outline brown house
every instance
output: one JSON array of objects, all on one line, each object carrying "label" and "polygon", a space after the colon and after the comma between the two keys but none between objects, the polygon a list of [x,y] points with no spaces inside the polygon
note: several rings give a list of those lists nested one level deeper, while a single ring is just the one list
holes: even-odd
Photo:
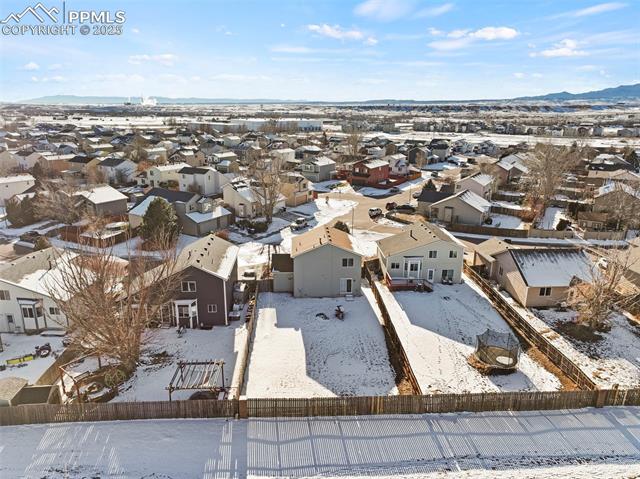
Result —
[{"label": "brown house", "polygon": [[176,269],[179,276],[176,280],[180,282],[175,299],[168,306],[171,325],[184,327],[209,329],[215,326],[229,324],[229,313],[233,308],[233,288],[237,278],[237,260],[239,248],[219,237],[211,235],[194,242],[183,249],[178,258]]}]

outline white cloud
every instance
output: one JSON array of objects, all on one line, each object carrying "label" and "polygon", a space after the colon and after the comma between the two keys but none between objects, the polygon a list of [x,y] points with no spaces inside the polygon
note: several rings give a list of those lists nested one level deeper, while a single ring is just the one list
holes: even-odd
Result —
[{"label": "white cloud", "polygon": [[144,54],[134,55],[129,56],[128,61],[131,64],[137,65],[145,63],[152,62],[158,63],[162,65],[169,66],[173,66],[177,60],[177,56],[169,53],[153,55]]},{"label": "white cloud", "polygon": [[287,26],[283,23],[281,23],[280,26],[281,28],[285,28]]},{"label": "white cloud", "polygon": [[518,31],[510,27],[498,27],[488,26],[475,31],[471,31],[467,29],[458,29],[450,31],[446,35],[449,40],[439,40],[430,42],[428,45],[435,50],[446,51],[460,49],[465,47],[477,41],[511,40],[519,35]]},{"label": "white cloud", "polygon": [[131,32],[135,34],[139,34],[140,32],[141,31],[137,28],[133,28],[132,27]]},{"label": "white cloud", "polygon": [[55,83],[62,83],[67,81],[66,77],[61,76],[57,75],[56,76],[46,77],[42,77],[32,76],[31,79],[32,82],[37,82],[46,83],[50,82]]},{"label": "white cloud", "polygon": [[582,17],[600,14],[625,8],[627,5],[626,3],[618,2],[607,2],[605,3],[598,4],[585,8],[571,11],[555,15],[551,18],[574,17]]},{"label": "white cloud", "polygon": [[376,45],[378,42],[378,40],[374,37],[367,37],[367,38],[364,43],[367,45],[372,46]]},{"label": "white cloud", "polygon": [[415,16],[420,18],[427,17],[436,17],[444,14],[450,11],[454,8],[454,3],[446,3],[441,5],[427,8],[421,10],[416,13]]},{"label": "white cloud", "polygon": [[271,51],[281,53],[291,53],[298,54],[311,53],[315,50],[304,46],[280,45],[275,46],[271,47]]},{"label": "white cloud", "polygon": [[578,50],[578,42],[571,39],[564,39],[555,44],[551,48],[537,52],[533,52],[529,54],[531,57],[535,57],[539,56],[548,58],[567,57],[576,57],[589,55],[585,50]]},{"label": "white cloud", "polygon": [[22,66],[22,69],[28,71],[34,71],[39,70],[40,66],[36,63],[32,61],[29,62]]},{"label": "white cloud", "polygon": [[545,77],[544,76],[544,75],[540,73],[534,73],[531,75],[533,78],[537,78],[537,79]]},{"label": "white cloud", "polygon": [[53,71],[59,70],[63,68],[63,65],[58,63],[54,64],[52,64],[48,66],[48,70]]},{"label": "white cloud", "polygon": [[513,73],[513,76],[518,79],[522,79],[525,78],[525,74],[521,72],[515,72],[517,73]]},{"label": "white cloud", "polygon": [[429,27],[427,31],[428,31],[429,35],[434,36],[439,36],[443,34],[444,32],[433,27]]},{"label": "white cloud", "polygon": [[306,27],[310,31],[326,37],[342,40],[359,40],[363,39],[365,35],[362,31],[356,29],[346,30],[339,25],[333,25],[333,26],[326,24],[311,24]]},{"label": "white cloud", "polygon": [[410,0],[367,0],[355,6],[354,13],[357,15],[383,21],[389,21],[398,19],[410,13],[414,7],[414,2]]},{"label": "white cloud", "polygon": [[513,28],[507,27],[485,27],[474,32],[469,34],[475,38],[477,38],[490,41],[495,40],[507,40],[512,39],[518,36],[519,32]]}]

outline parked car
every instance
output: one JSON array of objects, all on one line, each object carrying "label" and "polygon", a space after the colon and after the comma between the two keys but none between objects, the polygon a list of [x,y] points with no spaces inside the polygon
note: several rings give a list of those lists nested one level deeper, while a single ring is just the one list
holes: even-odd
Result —
[{"label": "parked car", "polygon": [[376,218],[382,215],[383,211],[379,208],[375,207],[373,208],[369,208],[368,212],[371,219],[372,218]]},{"label": "parked car", "polygon": [[290,227],[292,231],[298,231],[303,229],[307,227],[308,226],[308,222],[306,218],[299,218],[297,219],[291,223]]},{"label": "parked car", "polygon": [[35,242],[38,238],[42,236],[38,231],[37,231],[32,230],[25,233],[24,233],[19,237],[21,241],[23,241],[31,243],[35,243]]},{"label": "parked car", "polygon": [[412,198],[416,199],[419,198],[422,192],[422,191],[418,190],[420,191],[417,191],[413,193],[412,194]]},{"label": "parked car", "polygon": [[416,209],[415,207],[409,204],[404,204],[396,206],[395,210],[399,212],[410,213],[415,213]]},{"label": "parked car", "polygon": [[395,209],[397,207],[397,203],[395,202],[388,202],[387,204],[386,202],[385,208],[389,211]]},{"label": "parked car", "polygon": [[395,194],[400,192],[400,189],[397,187],[392,187],[390,190],[391,193]]}]

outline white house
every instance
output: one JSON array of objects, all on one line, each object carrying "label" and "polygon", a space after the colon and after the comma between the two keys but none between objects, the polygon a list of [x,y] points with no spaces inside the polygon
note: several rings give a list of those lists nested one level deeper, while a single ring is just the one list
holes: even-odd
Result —
[{"label": "white house", "polygon": [[[225,204],[232,209],[237,218],[254,218],[263,215],[266,201],[260,194],[260,188],[252,185],[248,179],[240,177],[235,179],[223,186],[223,199]],[[274,213],[284,209],[286,198],[283,194],[279,194],[278,198],[274,206]]]},{"label": "white house", "polygon": [[471,175],[457,181],[455,185],[455,193],[466,189],[490,201],[495,188],[496,181],[493,176],[488,174],[478,173],[477,174]]},{"label": "white house", "polygon": [[35,185],[35,178],[29,174],[23,174],[21,175],[16,175],[12,176],[0,177],[0,205],[4,206],[7,200],[14,196],[14,195],[23,193]]},{"label": "white house", "polygon": [[407,158],[404,154],[395,154],[384,157],[383,159],[388,161],[390,166],[390,174],[398,176],[405,176],[409,174],[410,170],[410,166],[409,162]]},{"label": "white house", "polygon": [[109,157],[100,162],[97,167],[100,172],[104,175],[105,179],[109,183],[128,183],[134,180],[136,173],[137,165],[131,161],[126,159],[114,157]]},{"label": "white house", "polygon": [[178,171],[179,177],[179,190],[195,192],[205,196],[218,195],[222,194],[222,187],[230,182],[224,175],[212,167],[185,167]]},{"label": "white house", "polygon": [[154,166],[147,170],[147,181],[149,186],[154,187],[160,187],[164,183],[168,183],[169,181],[173,181],[179,184],[180,176],[179,171],[186,167],[190,166],[185,163],[177,163],[175,164],[171,164],[159,166]]}]

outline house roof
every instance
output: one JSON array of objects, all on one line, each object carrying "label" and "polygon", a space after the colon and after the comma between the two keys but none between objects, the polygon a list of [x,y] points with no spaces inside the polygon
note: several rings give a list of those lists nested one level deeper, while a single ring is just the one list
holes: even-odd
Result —
[{"label": "house roof", "polygon": [[320,166],[325,166],[335,164],[335,161],[334,161],[329,158],[324,156],[319,156],[321,157],[315,157],[307,162],[310,163]]},{"label": "house roof", "polygon": [[9,402],[13,401],[23,388],[28,385],[28,380],[24,378],[14,377],[8,377],[0,379],[0,401],[4,401]]},{"label": "house roof", "polygon": [[216,170],[212,168],[196,167],[185,167],[178,171],[179,174],[184,174],[195,175],[197,174],[201,175],[206,174],[212,171]]},{"label": "house roof", "polygon": [[365,166],[370,169],[380,168],[385,166],[389,166],[389,164],[387,161],[380,159],[372,159],[374,160],[369,160],[364,162],[364,166]]},{"label": "house roof", "polygon": [[108,203],[114,201],[122,200],[122,199],[126,200],[128,198],[126,196],[110,186],[106,185],[92,188],[91,190],[83,191],[78,192],[77,194],[84,197],[89,201],[94,204]]},{"label": "house roof", "polygon": [[466,178],[460,181],[469,180],[470,180],[474,181],[482,186],[486,186],[490,185],[493,181],[494,180],[493,176],[488,174],[487,174],[480,173],[473,175]]},{"label": "house roof", "polygon": [[532,287],[568,287],[574,277],[584,281],[590,281],[592,264],[585,254],[579,249],[540,248],[542,249],[509,249],[508,252],[512,257],[527,286]]},{"label": "house roof", "polygon": [[187,217],[196,223],[202,223],[213,219],[231,215],[232,213],[220,205],[218,205],[213,207],[210,211],[204,212],[195,211],[190,213],[186,214]]},{"label": "house roof", "polygon": [[465,189],[459,192],[436,202],[431,206],[435,206],[445,201],[448,201],[453,198],[459,198],[459,199],[475,209],[481,212],[489,212],[491,205],[491,203],[480,196],[476,194],[471,191]]},{"label": "house roof", "polygon": [[291,256],[294,258],[298,256],[313,250],[327,245],[331,245],[337,247],[355,254],[360,255],[355,245],[352,237],[347,233],[332,227],[324,225],[313,229],[305,233],[292,238]]},{"label": "house roof", "polygon": [[7,184],[26,181],[35,181],[35,179],[32,175],[28,174],[24,174],[20,175],[16,175],[0,177],[0,184]]},{"label": "house roof", "polygon": [[195,193],[171,190],[155,187],[148,191],[144,197],[139,201],[141,202],[148,196],[160,197],[164,199],[170,203],[181,202],[188,203],[194,196],[198,195]]},{"label": "house roof", "polygon": [[506,251],[510,249],[517,249],[521,246],[511,244],[504,241],[495,237],[493,237],[473,247],[474,251],[484,258],[490,261],[495,261],[495,256]]},{"label": "house roof", "polygon": [[188,267],[192,266],[214,275],[224,280],[228,280],[236,264],[239,250],[237,246],[217,236],[211,234],[192,243],[182,250],[177,259],[176,271],[182,271]]},{"label": "house roof", "polygon": [[640,189],[636,189],[626,183],[618,182],[611,181],[599,187],[594,196],[596,198],[604,196],[617,191],[626,193],[629,195],[640,199]]},{"label": "house roof", "polygon": [[452,236],[438,226],[431,223],[416,223],[404,227],[401,232],[377,241],[377,245],[385,256],[393,255],[419,247],[433,243],[443,241],[461,246]]},{"label": "house roof", "polygon": [[100,162],[99,166],[104,167],[114,167],[118,166],[126,161],[125,159],[121,158],[113,157],[109,157]]}]

